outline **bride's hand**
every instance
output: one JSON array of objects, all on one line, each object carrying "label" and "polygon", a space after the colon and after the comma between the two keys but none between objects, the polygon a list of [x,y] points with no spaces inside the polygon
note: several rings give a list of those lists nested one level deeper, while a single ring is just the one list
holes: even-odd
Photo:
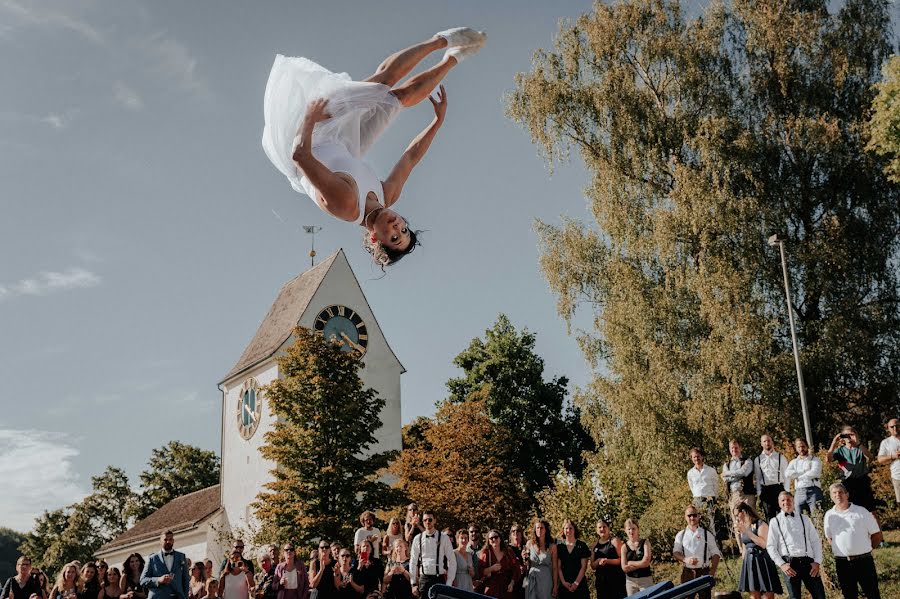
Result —
[{"label": "bride's hand", "polygon": [[309,103],[306,110],[305,119],[312,123],[320,122],[328,119],[332,116],[326,109],[328,103],[328,99],[320,98]]},{"label": "bride's hand", "polygon": [[437,95],[437,100],[432,96],[428,97],[434,108],[435,114],[439,122],[443,122],[447,107],[447,96],[443,85],[440,85]]}]

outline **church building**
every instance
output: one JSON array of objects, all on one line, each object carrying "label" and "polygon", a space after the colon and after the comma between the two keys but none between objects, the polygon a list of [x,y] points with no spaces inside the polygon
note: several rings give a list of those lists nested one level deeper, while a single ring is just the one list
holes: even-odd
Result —
[{"label": "church building", "polygon": [[211,559],[217,569],[235,533],[248,537],[257,524],[250,506],[266,482],[272,481],[271,470],[276,466],[260,454],[265,432],[272,428],[275,420],[267,405],[263,387],[281,375],[275,360],[292,341],[292,329],[298,325],[319,331],[327,337],[343,341],[345,351],[355,349],[363,353],[360,375],[365,386],[374,389],[386,402],[381,414],[382,427],[377,431],[373,451],[401,450],[401,393],[400,378],[404,368],[388,344],[343,251],[339,250],[320,263],[285,284],[251,340],[235,364],[218,384],[221,395],[221,469],[220,484],[174,499],[98,550],[96,555],[114,566],[120,566],[131,553],[146,555],[159,550],[159,535],[166,530],[172,530],[176,538],[176,548],[193,561]]}]

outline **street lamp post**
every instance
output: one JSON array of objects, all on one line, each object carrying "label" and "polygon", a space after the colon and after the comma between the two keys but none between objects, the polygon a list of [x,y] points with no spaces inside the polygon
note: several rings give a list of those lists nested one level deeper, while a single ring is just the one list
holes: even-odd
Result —
[{"label": "street lamp post", "polygon": [[813,440],[803,376],[793,314],[789,277],[784,242],[778,235],[774,234],[768,238],[769,246],[779,246],[784,280],[786,302],[790,327],[796,371],[797,375],[806,440],[810,448],[814,450]]}]

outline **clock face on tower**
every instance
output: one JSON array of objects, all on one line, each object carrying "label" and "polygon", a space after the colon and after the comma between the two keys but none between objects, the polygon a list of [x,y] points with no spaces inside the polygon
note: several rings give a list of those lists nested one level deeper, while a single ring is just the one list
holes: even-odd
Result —
[{"label": "clock face on tower", "polygon": [[237,424],[238,430],[242,438],[246,439],[250,439],[257,430],[261,418],[262,404],[262,399],[256,379],[250,377],[241,387],[237,403]]},{"label": "clock face on tower", "polygon": [[328,340],[341,343],[341,350],[347,352],[355,350],[361,354],[365,353],[368,342],[368,336],[366,326],[361,317],[350,308],[340,305],[334,305],[326,308],[319,313],[315,320],[314,327],[316,331],[320,333]]}]

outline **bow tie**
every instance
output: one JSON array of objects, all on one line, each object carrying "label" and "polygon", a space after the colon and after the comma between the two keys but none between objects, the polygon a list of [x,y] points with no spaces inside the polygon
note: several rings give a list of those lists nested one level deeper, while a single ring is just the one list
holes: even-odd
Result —
[{"label": "bow tie", "polygon": [[793,512],[785,512],[785,516],[788,517],[794,517],[795,515],[795,513]]},{"label": "bow tie", "polygon": [[426,538],[433,538],[436,536],[433,534],[426,534]]},{"label": "bow tie", "polygon": [[168,552],[164,552],[163,555],[166,556],[170,556],[174,554],[174,552],[172,551]]}]

